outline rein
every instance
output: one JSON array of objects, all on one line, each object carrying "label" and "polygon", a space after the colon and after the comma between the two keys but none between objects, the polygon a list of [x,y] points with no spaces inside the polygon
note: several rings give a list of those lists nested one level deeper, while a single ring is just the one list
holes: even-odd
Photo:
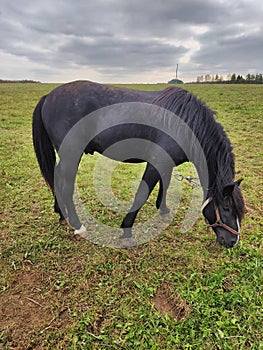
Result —
[{"label": "rein", "polygon": [[[207,223],[210,227],[214,228],[215,227],[221,227],[234,234],[238,236],[240,236],[240,233],[229,226],[223,223],[221,218],[220,215],[219,208],[215,206],[214,207],[215,209],[216,219],[215,223],[211,224],[209,223],[207,219],[206,220]],[[203,203],[201,210],[203,211],[204,209],[213,199],[214,198],[210,197]]]}]

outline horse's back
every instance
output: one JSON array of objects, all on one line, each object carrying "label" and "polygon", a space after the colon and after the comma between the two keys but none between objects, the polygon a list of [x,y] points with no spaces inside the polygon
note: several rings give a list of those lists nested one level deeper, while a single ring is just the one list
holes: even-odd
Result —
[{"label": "horse's back", "polygon": [[96,109],[118,103],[131,102],[138,102],[151,103],[162,91],[144,91],[136,90],[105,85],[89,81],[75,81],[70,83],[64,84],[56,88],[48,94],[47,103],[51,104],[58,112],[60,107],[65,113],[65,109],[68,108],[75,111],[76,113],[85,114],[89,113]]},{"label": "horse's back", "polygon": [[48,94],[42,109],[42,116],[45,127],[53,141],[55,146],[58,147],[67,133],[81,118],[98,109],[118,103],[133,102],[151,103],[160,92],[161,91],[144,91],[134,90],[109,86],[89,81],[77,81],[65,84],[64,84],[56,88]]}]

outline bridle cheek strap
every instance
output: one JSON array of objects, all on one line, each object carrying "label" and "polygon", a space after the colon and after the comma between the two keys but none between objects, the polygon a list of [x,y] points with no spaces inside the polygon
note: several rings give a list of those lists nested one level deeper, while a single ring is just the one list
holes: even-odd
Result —
[{"label": "bridle cheek strap", "polygon": [[[212,224],[210,224],[207,222],[209,226],[213,228],[216,227],[221,227],[234,234],[238,236],[240,236],[240,233],[229,226],[223,223],[221,219],[220,214],[218,207],[215,206],[216,222]],[[214,198],[210,197],[203,203],[202,207],[202,211],[213,199]]]},{"label": "bridle cheek strap", "polygon": [[221,227],[234,234],[238,236],[240,236],[240,233],[229,226],[223,223],[220,216],[219,210],[216,206],[215,210],[216,216],[216,222],[213,224],[209,224],[210,227]]}]

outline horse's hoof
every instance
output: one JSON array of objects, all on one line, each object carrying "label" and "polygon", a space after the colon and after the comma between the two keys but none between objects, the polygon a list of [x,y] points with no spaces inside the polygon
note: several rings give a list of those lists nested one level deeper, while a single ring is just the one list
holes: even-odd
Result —
[{"label": "horse's hoof", "polygon": [[137,242],[131,237],[125,238],[120,238],[120,247],[123,248],[131,248],[137,246]]},{"label": "horse's hoof", "polygon": [[128,233],[124,233],[118,238],[123,239],[127,239],[132,238],[132,234]]},{"label": "horse's hoof", "polygon": [[80,225],[82,226],[78,229],[75,229],[74,231],[74,235],[79,235],[83,237],[87,232],[86,227],[84,225]]},{"label": "horse's hoof", "polygon": [[84,236],[78,234],[74,234],[73,238],[72,236],[73,241],[81,241],[85,239],[85,237],[82,237]]},{"label": "horse's hoof", "polygon": [[60,225],[64,226],[68,224],[68,219],[67,218],[63,218],[59,220]]},{"label": "horse's hoof", "polygon": [[163,216],[168,215],[170,213],[170,209],[168,208],[163,208],[165,209],[160,209],[160,215]]}]

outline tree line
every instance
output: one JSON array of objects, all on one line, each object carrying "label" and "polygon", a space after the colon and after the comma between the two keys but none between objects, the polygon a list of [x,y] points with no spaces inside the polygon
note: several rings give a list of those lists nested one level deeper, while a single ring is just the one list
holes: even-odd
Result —
[{"label": "tree line", "polygon": [[215,74],[217,75],[211,75],[209,74],[198,76],[196,80],[196,83],[220,83],[229,84],[227,83],[236,84],[240,84],[238,83],[247,84],[263,84],[263,77],[262,73],[256,74],[252,74],[248,73],[245,77],[245,79],[242,75],[234,73],[233,73],[227,75],[226,79],[221,75]]},{"label": "tree line", "polygon": [[40,83],[39,81],[29,80],[23,79],[25,80],[12,80],[0,79],[0,83]]}]

